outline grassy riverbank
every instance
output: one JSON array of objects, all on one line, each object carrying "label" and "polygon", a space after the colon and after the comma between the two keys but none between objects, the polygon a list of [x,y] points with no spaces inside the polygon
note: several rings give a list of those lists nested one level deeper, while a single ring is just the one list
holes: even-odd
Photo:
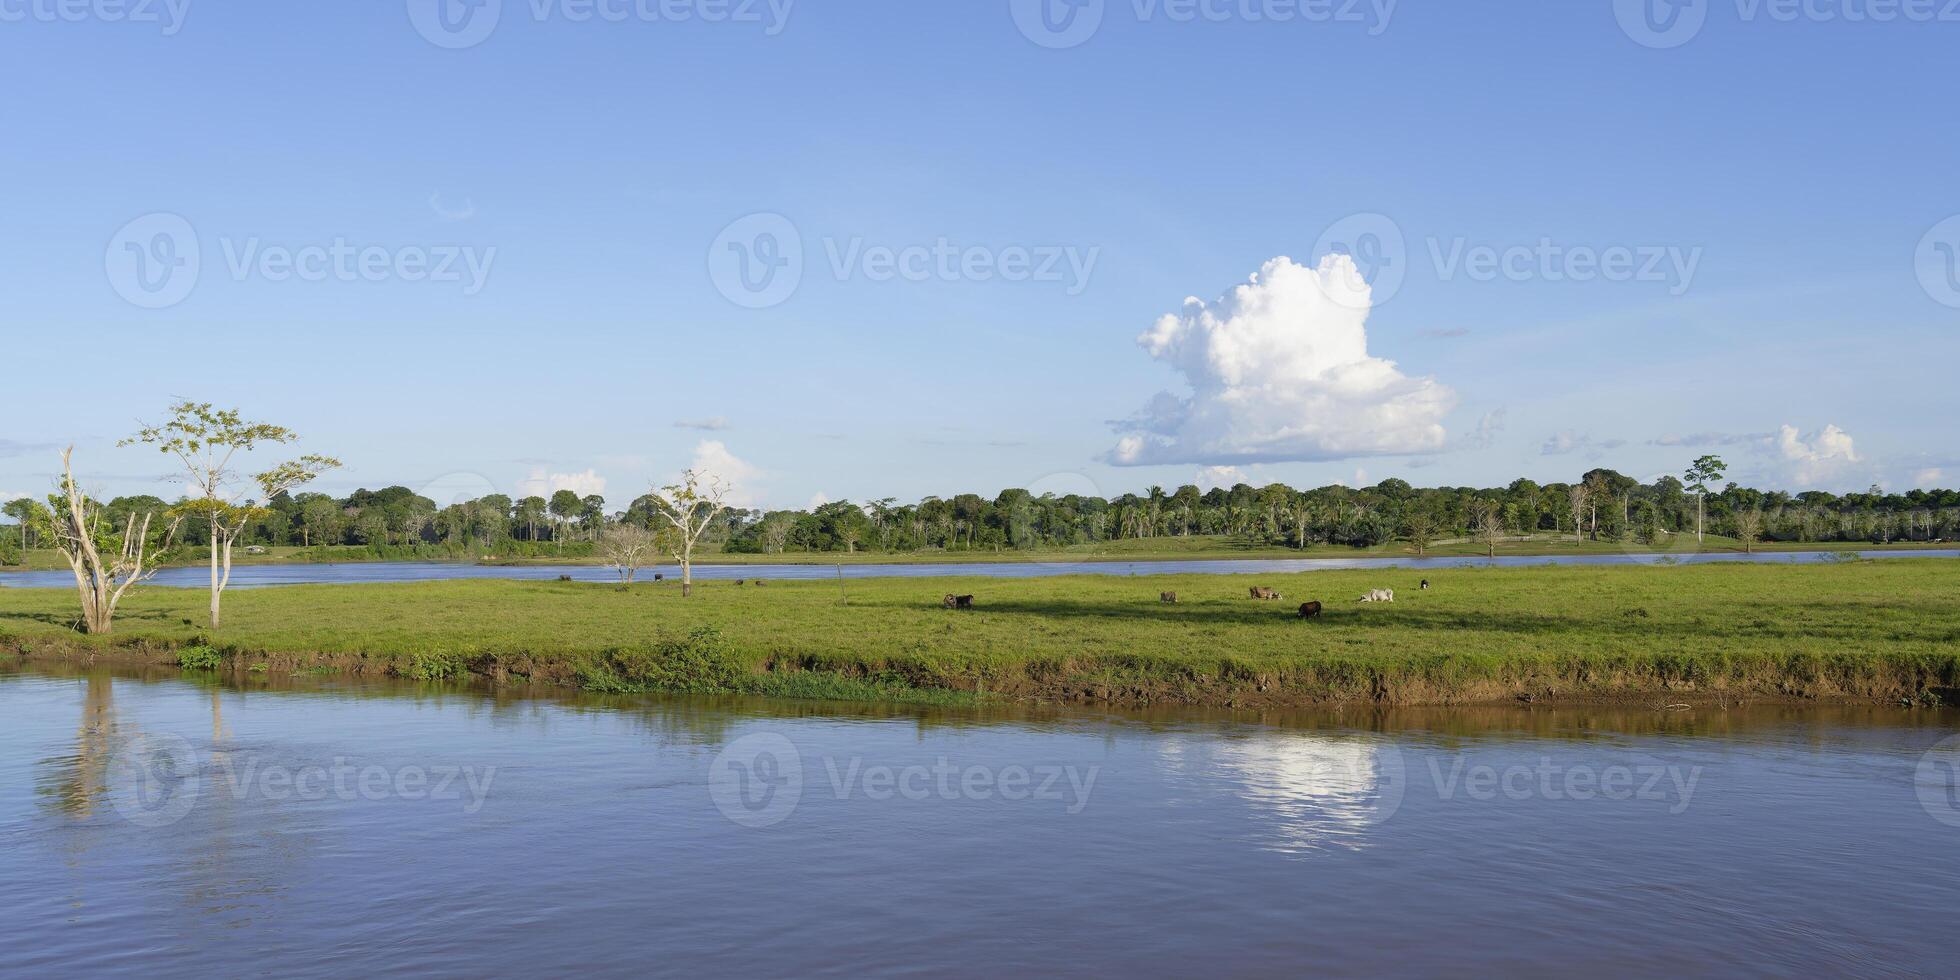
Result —
[{"label": "grassy riverbank", "polygon": [[[1403,704],[1485,703],[1510,700],[1915,699],[1960,683],[1960,561],[1891,559],[1807,566],[1547,567],[1425,572],[1437,587],[1421,593],[1414,571],[1376,570],[1257,575],[769,582],[765,587],[708,581],[684,601],[675,586],[493,581],[294,587],[235,591],[226,596],[226,627],[213,637],[201,628],[202,592],[144,588],[125,601],[115,637],[84,637],[69,629],[76,603],[71,590],[0,590],[0,646],[36,656],[175,659],[184,648],[226,670],[338,670],[441,679],[471,674],[579,685],[596,690],[742,691],[789,696],[956,702],[991,698],[1236,705],[1369,701]],[[977,612],[947,612],[937,600],[947,592],[977,595]],[[1395,604],[1357,605],[1352,597],[1377,586],[1397,589]],[[1305,598],[1328,603],[1324,619],[1303,623],[1292,611]],[[1279,588],[1287,602],[1257,602],[1246,597],[1252,584]],[[1177,606],[1157,601],[1166,589],[1181,594]]]}]

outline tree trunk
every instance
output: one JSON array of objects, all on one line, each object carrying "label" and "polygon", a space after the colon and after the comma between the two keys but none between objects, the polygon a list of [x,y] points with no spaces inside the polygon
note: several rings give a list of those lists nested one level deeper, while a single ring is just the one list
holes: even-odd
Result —
[{"label": "tree trunk", "polygon": [[210,559],[209,563],[210,575],[210,625],[215,631],[220,624],[219,537],[215,516],[212,519],[210,534]]}]

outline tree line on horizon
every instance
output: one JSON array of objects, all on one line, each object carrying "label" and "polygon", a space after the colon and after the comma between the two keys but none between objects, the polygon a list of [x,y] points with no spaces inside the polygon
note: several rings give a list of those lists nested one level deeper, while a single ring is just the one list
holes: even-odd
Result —
[{"label": "tree line on horizon", "polygon": [[[1707,472],[1645,483],[1601,467],[1570,483],[1517,480],[1503,488],[1418,487],[1396,478],[1360,489],[1336,484],[1303,491],[1279,482],[1263,486],[1151,488],[1110,498],[1006,489],[990,497],[969,493],[902,503],[890,497],[863,503],[839,501],[804,510],[726,509],[714,517],[703,542],[736,553],[983,551],[1036,550],[1156,537],[1222,536],[1250,545],[1378,547],[1401,541],[1420,551],[1442,540],[1561,533],[1588,540],[1661,544],[1673,534],[1707,532],[1750,541],[1857,542],[1930,541],[1960,537],[1960,490],[1849,493],[1764,491],[1711,481]],[[650,493],[609,514],[601,497],[567,491],[513,498],[499,493],[442,506],[404,486],[334,495],[283,490],[255,510],[236,537],[239,547],[363,546],[379,554],[501,556],[587,555],[610,527],[636,527],[659,532],[665,523],[658,498]],[[0,562],[17,563],[20,549],[43,546],[52,534],[53,511],[43,502],[20,498],[3,507],[18,525],[18,535],[0,535]],[[182,543],[210,539],[199,513],[150,494],[107,500],[101,513],[113,525],[140,514],[185,511],[173,529]]]}]

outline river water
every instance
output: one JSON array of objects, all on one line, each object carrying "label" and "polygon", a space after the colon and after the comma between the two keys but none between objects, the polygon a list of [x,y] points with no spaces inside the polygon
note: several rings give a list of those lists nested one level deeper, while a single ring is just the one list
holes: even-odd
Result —
[{"label": "river water", "polygon": [[723,976],[943,974],[1330,975],[1952,974],[1952,912],[1960,902],[1960,792],[1955,713],[1876,708],[1618,709],[1154,713],[1027,708],[932,710],[728,699],[591,699],[397,683],[255,676],[227,685],[154,672],[0,672],[0,976],[88,975],[116,968],[159,975],[561,974]]},{"label": "river water", "polygon": [[[1615,553],[1549,556],[1455,557],[1410,558],[1376,556],[1300,559],[1014,562],[810,565],[801,564],[695,565],[694,577],[711,580],[758,579],[799,580],[842,578],[967,576],[1005,578],[1095,575],[1253,574],[1396,567],[1414,569],[1564,565],[1637,565],[1733,562],[1801,565],[1862,557],[1852,552],[1760,552],[1752,554],[1691,554],[1669,555]],[[460,579],[554,580],[565,574],[579,581],[617,581],[616,570],[599,565],[504,566],[430,562],[343,563],[236,565],[229,587],[244,588],[300,584],[389,583]],[[0,587],[73,588],[71,572],[0,572]],[[204,567],[163,569],[150,584],[188,588],[209,587],[209,570]],[[1957,558],[1960,548],[1863,552],[1869,558]],[[675,566],[642,568],[640,580],[651,580],[654,574],[679,575]]]}]

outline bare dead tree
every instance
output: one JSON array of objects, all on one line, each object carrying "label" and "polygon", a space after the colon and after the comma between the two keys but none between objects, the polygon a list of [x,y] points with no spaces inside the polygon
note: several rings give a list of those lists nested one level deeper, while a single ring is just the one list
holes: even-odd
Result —
[{"label": "bare dead tree", "polygon": [[1496,501],[1481,500],[1473,503],[1472,529],[1476,539],[1485,544],[1488,557],[1495,558],[1495,545],[1501,540],[1504,530],[1501,507]]},{"label": "bare dead tree", "polygon": [[1752,553],[1754,544],[1763,536],[1764,518],[1760,509],[1751,508],[1739,511],[1734,515],[1735,535],[1742,544],[1746,553]]},{"label": "bare dead tree", "polygon": [[1582,484],[1573,484],[1568,491],[1568,498],[1574,526],[1575,542],[1583,542],[1584,534],[1584,517],[1590,497],[1590,492],[1587,487]]},{"label": "bare dead tree", "polygon": [[119,536],[106,526],[102,507],[82,492],[72,473],[72,446],[62,452],[62,474],[54,504],[53,530],[56,547],[72,568],[81,600],[83,631],[103,636],[112,632],[115,608],[131,587],[155,574],[157,557],[174,538],[181,519],[172,521],[157,548],[148,547],[154,512],[129,513]]},{"label": "bare dead tree", "polygon": [[659,510],[675,531],[671,552],[682,568],[682,597],[691,595],[691,572],[694,550],[699,540],[726,507],[725,498],[730,489],[720,478],[691,469],[684,471],[680,483],[652,490],[650,494],[659,505]]},{"label": "bare dead tree", "polygon": [[655,532],[636,524],[619,524],[607,528],[599,534],[598,547],[601,556],[619,575],[622,583],[632,583],[638,569],[647,564],[658,552],[659,542]]}]

